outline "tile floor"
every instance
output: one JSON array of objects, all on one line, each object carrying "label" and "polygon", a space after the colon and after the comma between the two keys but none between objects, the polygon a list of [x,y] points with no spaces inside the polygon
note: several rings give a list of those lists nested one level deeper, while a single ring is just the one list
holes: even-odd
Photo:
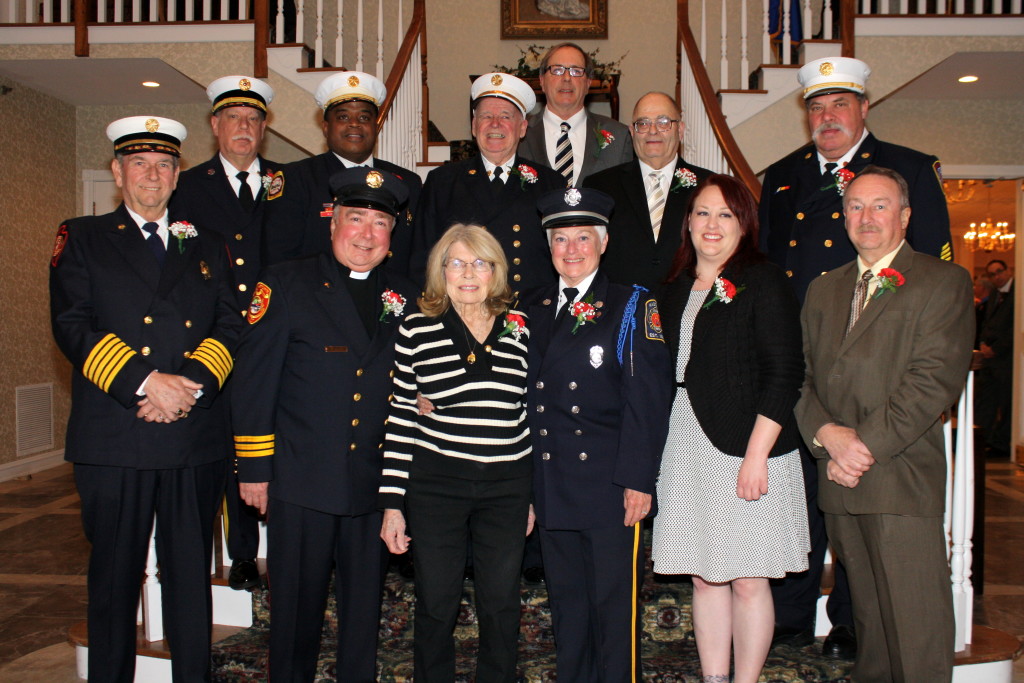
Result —
[{"label": "tile floor", "polygon": [[[0,483],[0,680],[22,683],[70,683],[75,681],[74,651],[66,642],[66,628],[85,617],[88,544],[82,534],[71,466],[66,464],[20,480]],[[985,577],[984,595],[976,598],[975,621],[1024,638],[1024,470],[1004,461],[987,463]],[[1024,683],[1024,657],[1016,663],[1014,680]]]}]

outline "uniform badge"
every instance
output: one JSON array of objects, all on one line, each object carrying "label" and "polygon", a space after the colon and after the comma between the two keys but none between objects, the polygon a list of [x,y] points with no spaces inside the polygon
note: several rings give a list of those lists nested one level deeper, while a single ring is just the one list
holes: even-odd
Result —
[{"label": "uniform badge", "polygon": [[575,207],[580,203],[582,196],[578,189],[574,188],[570,188],[564,195],[564,201],[569,206]]},{"label": "uniform badge", "polygon": [[51,260],[51,266],[54,267],[58,266],[59,259],[66,245],[68,237],[68,233],[66,224],[62,224],[59,228],[56,238]]},{"label": "uniform badge", "polygon": [[383,176],[377,170],[372,170],[366,174],[366,181],[367,186],[376,189],[380,188],[384,182]]},{"label": "uniform badge", "polygon": [[324,203],[320,212],[320,217],[333,218],[333,203]]},{"label": "uniform badge", "polygon": [[358,86],[360,82],[358,76],[351,75],[347,80],[349,86],[354,87]]},{"label": "uniform badge", "polygon": [[211,168],[212,169],[208,169],[207,174],[209,176],[214,176],[215,174],[215,170]]},{"label": "uniform badge", "polygon": [[590,364],[596,369],[600,367],[603,363],[604,350],[602,346],[594,346],[589,349]]},{"label": "uniform badge", "polygon": [[645,305],[645,336],[649,339],[656,340],[664,342],[663,330],[661,324],[660,315],[657,308],[657,302],[653,299],[649,299]]},{"label": "uniform badge", "polygon": [[413,216],[411,212],[411,210],[407,210],[406,218],[407,224],[411,226],[413,222]]},{"label": "uniform badge", "polygon": [[831,62],[825,61],[819,67],[819,73],[823,76],[830,76],[834,71],[834,66]]},{"label": "uniform badge", "polygon": [[942,175],[941,169],[941,165],[940,161],[936,159],[932,165],[933,170],[940,185],[941,186],[943,180]]},{"label": "uniform badge", "polygon": [[255,324],[261,319],[268,309],[271,295],[271,288],[262,282],[258,282],[251,301],[248,312],[247,319],[250,324]]},{"label": "uniform badge", "polygon": [[495,86],[500,86],[504,80],[500,74],[496,74],[491,77],[491,84]]},{"label": "uniform badge", "polygon": [[246,78],[242,78],[238,83],[239,89],[243,91],[247,91],[251,88],[251,84],[250,80]]},{"label": "uniform badge", "polygon": [[470,169],[468,172],[469,175],[474,175],[477,173],[476,169]]},{"label": "uniform badge", "polygon": [[212,276],[210,268],[205,261],[200,261],[200,271],[202,276],[204,280],[210,280]]},{"label": "uniform badge", "polygon": [[145,126],[146,130],[150,133],[155,133],[159,128],[159,121],[153,118],[146,119]]},{"label": "uniform badge", "polygon": [[283,195],[283,191],[285,186],[285,180],[283,171],[279,170],[275,173],[274,173],[267,188],[266,198],[268,201],[278,198]]}]

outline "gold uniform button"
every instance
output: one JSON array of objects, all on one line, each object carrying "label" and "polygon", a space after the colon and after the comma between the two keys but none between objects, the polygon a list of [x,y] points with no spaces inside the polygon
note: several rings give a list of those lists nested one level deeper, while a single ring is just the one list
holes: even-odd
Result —
[{"label": "gold uniform button", "polygon": [[243,292],[247,291],[247,287],[244,283],[238,285],[238,290],[242,292]]},{"label": "gold uniform button", "polygon": [[361,377],[364,373],[364,369],[360,368],[358,369],[357,369],[355,374],[356,374],[357,377]]},{"label": "gold uniform button", "polygon": [[147,346],[144,346],[141,350],[141,354],[144,356],[149,356],[151,353],[151,348]]},{"label": "gold uniform button", "polygon": [[574,430],[574,435],[579,436],[581,436],[583,432],[582,431],[581,429],[578,429]]},{"label": "gold uniform button", "polygon": [[543,381],[537,381],[535,387],[539,390],[543,389],[545,385],[544,385]]},{"label": "gold uniform button", "polygon": [[235,239],[238,241],[240,241],[243,239],[243,235],[239,233],[235,235]]},{"label": "gold uniform button", "polygon": [[185,358],[190,358],[191,356],[190,352],[189,351],[186,351],[182,353]]},{"label": "gold uniform button", "polygon": [[390,370],[389,373],[389,378],[393,378],[395,376],[395,372],[394,370]]},{"label": "gold uniform button", "polygon": [[578,457],[581,461],[585,461],[588,459],[588,455],[584,452],[581,452]]},{"label": "gold uniform button", "polygon": [[578,414],[580,411],[580,407],[575,405],[571,407],[571,413],[574,414]]},{"label": "gold uniform button", "polygon": [[350,443],[349,449],[350,451],[354,451],[357,449],[357,445],[354,441],[353,443]]},{"label": "gold uniform button", "polygon": [[152,317],[148,315],[144,317],[143,322],[148,325],[153,323],[153,319]]},{"label": "gold uniform button", "polygon": [[248,313],[248,311],[246,310],[241,310],[240,313],[243,318],[246,318]]},{"label": "gold uniform button", "polygon": [[541,428],[539,431],[539,435],[542,436],[547,436],[548,432],[549,431],[545,428]]},{"label": "gold uniform button", "polygon": [[184,322],[186,328],[190,328],[194,325],[193,324],[191,320],[186,320],[185,323]]},{"label": "gold uniform button", "polygon": [[536,412],[541,413],[543,413],[545,409],[544,405],[538,405],[536,408]]},{"label": "gold uniform button", "polygon": [[351,424],[353,427],[357,427],[358,426],[360,422],[358,418],[351,420]]},{"label": "gold uniform button", "polygon": [[513,240],[513,246],[514,248],[518,248],[521,246],[521,242],[519,240],[515,240],[514,242]]},{"label": "gold uniform button", "polygon": [[546,460],[550,460],[550,453],[546,452],[545,452],[541,454],[542,460],[548,461]]},{"label": "gold uniform button", "polygon": [[521,275],[517,273],[518,274],[514,274],[513,279],[514,281],[519,282],[521,279]]},{"label": "gold uniform button", "polygon": [[387,400],[389,403],[393,401],[394,397],[393,394],[389,394],[387,398]]},{"label": "gold uniform button", "polygon": [[795,247],[797,245],[797,241],[796,240],[791,240],[789,243],[790,248],[791,247]]},{"label": "gold uniform button", "polygon": [[237,264],[236,265],[240,266],[244,265],[245,261],[244,258],[237,258],[235,262]]},{"label": "gold uniform button", "polygon": [[798,212],[796,215],[797,220],[802,220],[805,218],[805,214],[802,212]]},{"label": "gold uniform button", "polygon": [[829,239],[828,239],[824,241],[824,246],[827,247],[832,247],[833,245],[833,241]]},{"label": "gold uniform button", "polygon": [[517,257],[513,259],[513,264],[516,265],[520,265],[521,263],[521,259],[518,257]]},{"label": "gold uniform button", "polygon": [[514,232],[518,232],[521,230],[521,226],[518,224],[514,224],[512,227],[512,228]]},{"label": "gold uniform button", "polygon": [[785,274],[789,277],[793,277],[793,271],[791,270],[787,270]]},{"label": "gold uniform button", "polygon": [[360,401],[362,397],[361,394],[362,393],[355,393],[353,396],[353,400],[356,401]]},{"label": "gold uniform button", "polygon": [[572,381],[573,382],[570,382],[568,386],[569,386],[570,390],[575,390],[579,387],[578,386],[576,382]]},{"label": "gold uniform button", "polygon": [[832,219],[836,219],[840,218],[840,212],[833,212],[832,216],[831,214]]},{"label": "gold uniform button", "polygon": [[829,271],[821,271],[820,275],[824,275]]}]

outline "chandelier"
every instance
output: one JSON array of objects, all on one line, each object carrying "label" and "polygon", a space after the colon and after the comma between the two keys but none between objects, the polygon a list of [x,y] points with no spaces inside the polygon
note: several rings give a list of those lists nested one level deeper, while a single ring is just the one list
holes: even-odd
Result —
[{"label": "chandelier", "polygon": [[[987,201],[986,220],[979,223],[973,222],[969,223],[969,229],[963,236],[964,244],[970,252],[981,251],[988,252],[997,251],[1006,251],[1013,248],[1015,240],[1015,233],[1009,231],[1009,223],[1005,221],[993,222],[991,215],[991,199],[992,181],[985,181],[984,184],[987,188]],[[972,196],[975,188],[970,187],[969,191]],[[965,201],[962,199],[953,201]],[[962,187],[957,189],[962,191]]]}]

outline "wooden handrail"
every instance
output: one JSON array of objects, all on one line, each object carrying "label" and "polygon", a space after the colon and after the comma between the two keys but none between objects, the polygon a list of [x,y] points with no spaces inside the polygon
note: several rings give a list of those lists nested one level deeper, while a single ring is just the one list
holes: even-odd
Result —
[{"label": "wooden handrail", "polygon": [[255,78],[265,79],[269,76],[267,49],[269,34],[269,11],[268,0],[254,0],[253,4],[254,36],[253,54],[254,58],[253,74]]},{"label": "wooden handrail", "polygon": [[[411,22],[385,83],[386,91],[386,97],[379,109],[377,124],[377,128],[379,132],[390,111],[405,71],[408,65],[417,41],[422,38],[425,58],[425,15],[424,0],[414,0],[413,13]],[[423,78],[426,82],[425,64]],[[426,102],[424,102],[424,111],[426,108]]]},{"label": "wooden handrail", "polygon": [[855,56],[855,43],[854,26],[856,11],[856,0],[840,0],[840,38],[842,42],[841,56],[852,58]]},{"label": "wooden handrail", "polygon": [[726,122],[719,102],[700,56],[699,50],[689,25],[688,0],[677,0],[677,44],[684,47],[692,71],[694,75],[696,85],[716,138],[723,151],[726,160],[731,170],[748,188],[756,197],[760,197],[761,185],[742,153]]},{"label": "wooden handrail", "polygon": [[88,37],[88,9],[87,0],[73,0],[74,4],[73,6],[74,26],[75,30],[74,37],[74,53],[76,57],[88,57],[90,53],[90,49]]}]

